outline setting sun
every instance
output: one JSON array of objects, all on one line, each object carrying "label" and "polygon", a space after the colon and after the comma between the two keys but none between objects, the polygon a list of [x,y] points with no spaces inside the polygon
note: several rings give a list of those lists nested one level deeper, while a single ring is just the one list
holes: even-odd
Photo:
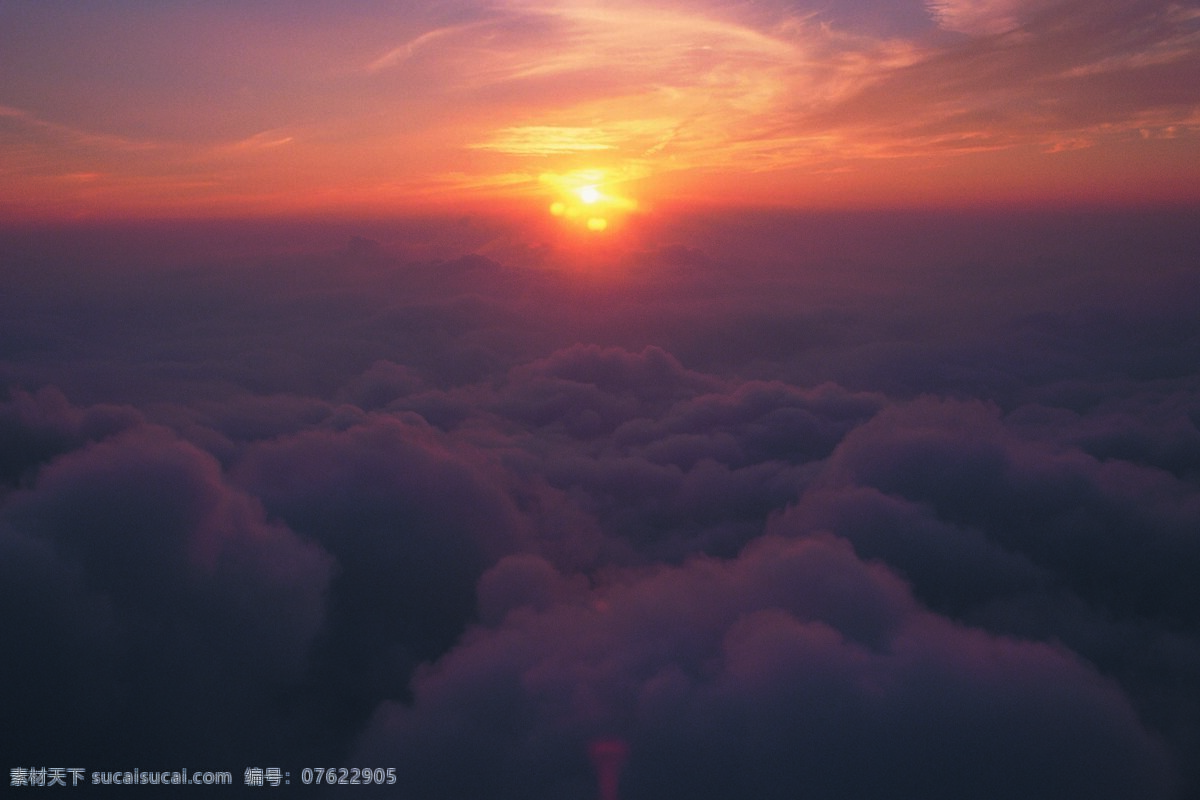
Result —
[{"label": "setting sun", "polygon": [[570,224],[577,224],[591,232],[607,231],[615,219],[625,216],[637,209],[638,205],[636,201],[624,195],[618,179],[604,169],[592,168],[560,173],[543,173],[538,181],[553,193],[554,197],[548,207],[551,215]]}]

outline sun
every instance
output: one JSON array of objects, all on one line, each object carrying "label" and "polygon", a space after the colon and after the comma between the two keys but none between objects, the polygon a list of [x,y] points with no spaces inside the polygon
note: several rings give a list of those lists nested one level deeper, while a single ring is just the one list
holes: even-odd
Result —
[{"label": "sun", "polygon": [[540,176],[540,183],[550,188],[557,197],[549,204],[549,213],[566,224],[576,225],[591,233],[599,233],[609,230],[613,223],[637,208],[636,201],[619,193],[617,183],[603,169],[584,169],[562,174],[547,173]]}]

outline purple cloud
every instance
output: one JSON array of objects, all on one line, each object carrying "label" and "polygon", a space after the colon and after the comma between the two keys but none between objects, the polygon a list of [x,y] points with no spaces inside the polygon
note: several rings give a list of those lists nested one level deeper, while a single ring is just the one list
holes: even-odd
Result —
[{"label": "purple cloud", "polygon": [[[587,746],[595,737],[621,737],[631,746],[621,797],[661,797],[854,793],[863,797],[897,791],[933,797],[1089,794],[1169,796],[1167,756],[1114,685],[1063,648],[991,635],[947,621],[922,609],[890,570],[860,561],[845,542],[829,536],[794,540],[766,536],[730,562],[699,558],[679,567],[623,574],[585,594],[559,578],[556,603],[553,577],[541,566],[540,589],[509,610],[502,622],[470,631],[455,649],[415,677],[413,705],[385,704],[359,746],[358,759],[400,758],[403,791],[424,799],[486,792],[499,798],[577,791],[588,784]],[[486,577],[482,589],[494,611],[497,577]]]},{"label": "purple cloud", "polygon": [[3,233],[10,256],[0,284],[0,590],[6,706],[22,724],[5,728],[0,748],[32,763],[68,749],[86,759],[278,756],[394,765],[409,797],[596,796],[602,787],[591,753],[596,742],[624,743],[619,797],[840,796],[1191,796],[1200,779],[1188,756],[1200,746],[1199,443],[1194,214],[743,214],[664,221],[600,277],[562,269],[552,243],[465,220],[364,224],[167,226],[150,230]]}]

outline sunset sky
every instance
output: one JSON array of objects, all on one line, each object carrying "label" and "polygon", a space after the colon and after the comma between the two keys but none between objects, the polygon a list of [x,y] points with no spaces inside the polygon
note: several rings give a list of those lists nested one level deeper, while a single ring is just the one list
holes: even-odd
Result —
[{"label": "sunset sky", "polygon": [[[0,0],[0,752],[12,786],[54,769],[84,769],[91,797],[138,794],[91,777],[128,770],[229,771],[234,786],[190,794],[478,800],[1200,800],[1200,7],[1195,0],[661,0],[657,2],[290,0]],[[384,786],[312,786],[328,768],[393,771]],[[245,785],[251,768],[280,769],[292,791]]]},{"label": "sunset sky", "polygon": [[402,209],[548,202],[580,170],[596,171],[614,192],[648,206],[664,202],[833,207],[1017,204],[1113,204],[1195,200],[1200,191],[1200,10],[1194,2],[1015,0],[813,0],[590,2],[583,0],[455,0],[443,3],[349,2],[105,2],[49,2],[0,4],[0,209],[19,217],[265,215],[296,211],[392,213]]}]

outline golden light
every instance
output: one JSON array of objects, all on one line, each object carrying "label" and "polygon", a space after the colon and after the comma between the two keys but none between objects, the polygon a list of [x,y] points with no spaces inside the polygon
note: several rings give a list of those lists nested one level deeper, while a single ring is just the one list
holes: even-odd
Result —
[{"label": "golden light", "polygon": [[615,220],[637,208],[636,201],[618,194],[613,187],[619,182],[601,169],[584,169],[561,174],[546,173],[540,176],[540,182],[551,189],[557,196],[549,205],[550,214],[568,223],[580,225],[587,231],[597,233],[607,230]]}]

